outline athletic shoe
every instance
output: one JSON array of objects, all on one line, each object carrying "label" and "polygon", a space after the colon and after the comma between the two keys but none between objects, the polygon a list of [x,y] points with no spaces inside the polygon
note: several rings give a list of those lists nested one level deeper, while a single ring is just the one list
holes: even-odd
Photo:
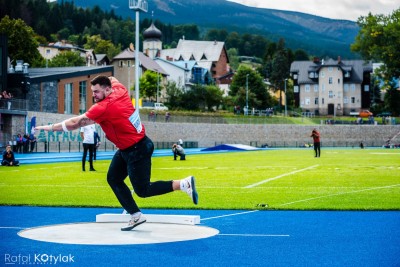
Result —
[{"label": "athletic shoe", "polygon": [[194,204],[198,205],[198,195],[195,184],[195,180],[194,176],[190,176],[184,179],[185,184],[186,182],[185,191],[191,198]]},{"label": "athletic shoe", "polygon": [[142,213],[138,214],[140,215],[134,215],[136,214],[131,215],[131,218],[127,225],[127,226],[121,228],[121,231],[129,231],[136,227],[137,226],[146,222],[146,218],[144,217]]}]

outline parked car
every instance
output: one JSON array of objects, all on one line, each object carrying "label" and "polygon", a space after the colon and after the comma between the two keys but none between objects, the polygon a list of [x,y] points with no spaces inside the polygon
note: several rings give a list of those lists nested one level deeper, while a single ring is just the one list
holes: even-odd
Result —
[{"label": "parked car", "polygon": [[146,109],[163,110],[168,110],[168,106],[167,108],[163,103],[155,103],[152,102],[144,104],[141,108]]},{"label": "parked car", "polygon": [[368,110],[361,110],[359,113],[359,117],[364,118],[368,118],[369,116],[373,116],[373,113]]},{"label": "parked car", "polygon": [[387,117],[392,116],[392,113],[390,112],[382,112],[378,114],[377,113],[377,117]]}]

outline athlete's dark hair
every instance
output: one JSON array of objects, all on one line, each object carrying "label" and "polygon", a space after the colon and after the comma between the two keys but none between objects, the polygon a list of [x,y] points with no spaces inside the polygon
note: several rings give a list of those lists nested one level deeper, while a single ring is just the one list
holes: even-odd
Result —
[{"label": "athlete's dark hair", "polygon": [[91,85],[93,85],[93,86],[97,84],[99,84],[101,86],[106,86],[111,87],[111,83],[110,79],[106,76],[102,75],[98,75],[100,76],[97,76],[93,79],[91,81]]}]

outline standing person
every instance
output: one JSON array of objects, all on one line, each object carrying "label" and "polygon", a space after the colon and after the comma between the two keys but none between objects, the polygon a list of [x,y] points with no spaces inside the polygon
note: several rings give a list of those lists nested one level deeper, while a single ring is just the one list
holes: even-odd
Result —
[{"label": "standing person", "polygon": [[310,138],[311,136],[313,139],[314,144],[313,144],[315,152],[315,157],[320,157],[321,152],[320,151],[320,133],[314,128],[312,131]]},{"label": "standing person", "polygon": [[6,166],[19,166],[19,161],[15,159],[15,157],[10,145],[8,145],[7,144],[6,149],[3,153],[3,155],[1,165]]},{"label": "standing person", "polygon": [[37,143],[37,138],[34,136],[35,135],[31,133],[29,136],[30,148],[30,153],[32,153],[34,151],[36,143]]},{"label": "standing person", "polygon": [[90,171],[95,171],[93,164],[94,142],[95,144],[94,138],[95,126],[96,125],[93,124],[82,127],[81,128],[80,133],[83,140],[83,150],[84,148],[82,159],[82,171],[85,171],[85,165],[87,154],[88,150],[89,151],[89,155]]},{"label": "standing person", "polygon": [[23,138],[21,134],[18,134],[16,138],[16,152],[18,153],[22,153],[23,149]]},{"label": "standing person", "polygon": [[190,176],[181,180],[160,181],[150,182],[151,166],[151,158],[154,148],[153,142],[146,135],[144,126],[141,122],[138,110],[133,107],[131,101],[128,90],[114,77],[98,76],[91,81],[91,88],[93,97],[96,103],[85,113],[79,116],[74,117],[53,125],[39,126],[35,129],[50,131],[68,131],[76,129],[80,127],[97,123],[101,126],[108,139],[112,142],[119,148],[116,152],[111,162],[107,175],[107,181],[123,208],[131,215],[131,219],[125,227],[121,228],[122,231],[128,231],[141,224],[146,222],[146,217],[142,214],[133,197],[131,191],[124,181],[128,175],[132,185],[136,194],[140,197],[149,197],[169,193],[173,191],[180,190],[187,193],[191,198],[194,204],[198,204],[198,195],[195,186],[195,180],[193,176]]},{"label": "standing person", "polygon": [[97,150],[101,143],[99,134],[98,134],[96,130],[94,133],[94,149],[93,158],[95,162],[96,160],[96,158]]}]

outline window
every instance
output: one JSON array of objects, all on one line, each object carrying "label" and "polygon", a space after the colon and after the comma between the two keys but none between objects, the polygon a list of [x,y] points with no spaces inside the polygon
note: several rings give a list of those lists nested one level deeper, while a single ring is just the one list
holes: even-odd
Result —
[{"label": "window", "polygon": [[342,83],[341,82],[341,79],[339,77],[338,79],[338,84]]},{"label": "window", "polygon": [[305,92],[310,92],[310,86],[311,85],[307,84],[305,86]]},{"label": "window", "polygon": [[321,103],[324,104],[324,99],[323,97]]},{"label": "window", "polygon": [[294,86],[294,93],[298,93],[299,91],[299,86]]},{"label": "window", "polygon": [[333,82],[333,78],[331,77],[329,77],[329,84],[332,84]]},{"label": "window", "polygon": [[318,105],[318,97],[314,99],[314,104],[317,105]]},{"label": "window", "polygon": [[331,68],[330,66],[328,69],[329,72],[332,72],[333,70],[332,66]]},{"label": "window", "polygon": [[369,85],[364,85],[364,90],[365,92],[369,92]]},{"label": "window", "polygon": [[348,92],[349,90],[349,84],[344,84],[344,92]]},{"label": "window", "polygon": [[314,92],[318,92],[318,85],[314,85]]},{"label": "window", "polygon": [[348,104],[348,97],[344,97],[343,99],[343,103],[346,104]]},{"label": "window", "polygon": [[353,91],[354,93],[355,89],[355,84],[351,84],[350,87],[351,91]]},{"label": "window", "polygon": [[79,110],[80,114],[82,114],[86,112],[86,97],[87,93],[86,92],[87,86],[86,81],[81,81],[83,82],[79,82]]},{"label": "window", "polygon": [[305,98],[305,105],[310,105],[310,98]]},{"label": "window", "polygon": [[325,92],[325,84],[322,84],[321,87],[322,92]]},{"label": "window", "polygon": [[320,75],[323,79],[325,76],[324,71],[321,71],[320,74]]},{"label": "window", "polygon": [[351,97],[351,103],[354,104],[355,102],[355,97]]},{"label": "window", "polygon": [[70,84],[65,84],[64,89],[64,114],[72,114],[72,83],[68,83]]},{"label": "window", "polygon": [[121,59],[119,62],[119,67],[123,67],[123,61]]},{"label": "window", "polygon": [[328,93],[328,97],[331,98],[333,98],[333,92],[331,89]]}]

